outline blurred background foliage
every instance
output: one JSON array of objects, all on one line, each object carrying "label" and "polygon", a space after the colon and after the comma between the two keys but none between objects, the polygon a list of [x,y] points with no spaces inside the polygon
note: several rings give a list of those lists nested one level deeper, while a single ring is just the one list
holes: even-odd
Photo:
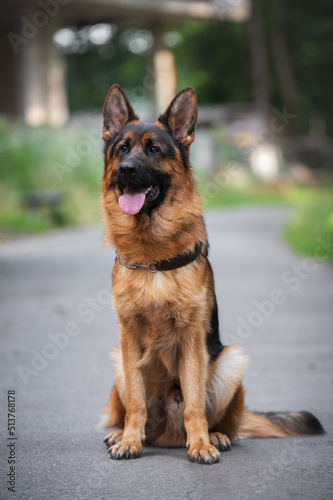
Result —
[{"label": "blurred background foliage", "polygon": [[[93,223],[100,220],[100,211],[99,202],[101,178],[103,170],[103,160],[101,142],[91,141],[86,149],[80,155],[80,145],[85,137],[85,129],[80,126],[67,126],[61,130],[48,127],[31,128],[23,124],[2,119],[0,123],[0,146],[1,168],[0,193],[0,229],[4,233],[42,231],[64,225]],[[42,195],[51,201],[36,207],[29,200]],[[51,204],[54,197],[60,197],[61,203]],[[72,155],[71,163],[67,164],[65,160],[67,155]]]},{"label": "blurred background foliage", "polygon": [[[68,97],[71,119],[68,125],[60,129],[45,127],[31,128],[3,117],[0,122],[0,233],[5,236],[20,232],[43,231],[63,225],[94,223],[101,220],[99,199],[101,178],[103,167],[102,140],[86,136],[97,123],[100,131],[102,119],[101,112],[105,97],[111,84],[117,82],[124,88],[135,108],[141,110],[149,106],[151,96],[143,82],[150,77],[150,58],[154,38],[148,27],[125,27],[110,25],[111,35],[109,41],[101,46],[88,43],[84,28],[71,28],[68,44],[62,47],[67,61],[67,75]],[[258,179],[251,171],[242,151],[231,142],[228,132],[221,123],[218,132],[210,131],[215,152],[212,169],[208,172],[197,170],[198,183],[207,209],[237,204],[258,203],[287,203],[297,208],[296,214],[289,222],[285,230],[285,237],[296,250],[312,254],[317,238],[333,236],[333,190],[331,186],[332,173],[333,103],[331,96],[333,85],[333,22],[331,14],[331,0],[291,0],[282,2],[286,8],[280,13],[277,0],[261,3],[264,43],[267,59],[268,93],[270,107],[282,110],[288,101],[276,51],[281,32],[287,42],[289,70],[293,76],[298,98],[294,102],[297,118],[295,125],[282,134],[280,147],[284,147],[283,142],[309,144],[308,137],[315,137],[324,147],[314,153],[303,148],[304,161],[315,173],[318,164],[325,169],[323,177],[307,175],[301,179],[293,177],[288,169],[288,147],[283,153],[281,176],[273,180]],[[253,72],[261,70],[254,67],[251,59],[248,23],[225,22],[221,23],[192,21],[169,27],[164,36],[164,44],[172,49],[176,57],[178,90],[190,85],[196,88],[199,105],[250,103],[254,101]],[[221,185],[214,180],[215,173],[227,168],[230,162],[236,162],[239,167],[237,174]],[[49,198],[60,196],[62,202],[35,207],[31,201],[36,192],[48,193]],[[199,149],[210,148],[205,144],[201,145],[198,131]],[[206,187],[215,183],[214,194]],[[195,167],[199,160],[194,152],[193,161]],[[82,141],[88,142],[88,148],[82,150]]]},{"label": "blurred background foliage", "polygon": [[[199,104],[226,102],[250,102],[253,97],[251,74],[249,31],[247,23],[223,22],[205,22],[193,21],[170,27],[169,46],[173,49],[176,56],[178,83],[178,90],[190,85],[196,88]],[[327,134],[333,139],[333,102],[331,95],[333,84],[333,25],[331,0],[310,1],[289,0],[283,13],[283,31],[286,35],[291,66],[296,82],[299,95],[299,110],[301,131],[308,132],[312,116],[319,116],[325,123]],[[82,53],[67,54],[69,102],[71,110],[94,109],[102,107],[106,93],[110,86],[110,82],[118,82],[121,86],[130,90],[136,87],[140,87],[147,73],[147,52],[151,47],[149,36],[145,43],[137,47],[130,46],[131,39],[136,33],[143,37],[149,30],[123,28],[119,27],[109,43],[101,47],[90,47],[82,48]],[[280,109],[286,104],[277,72],[277,62],[272,48],[276,34],[274,28],[277,14],[274,1],[262,2],[262,12],[265,47],[267,51],[270,101],[272,105]],[[148,98],[147,94],[143,93],[138,99]]]}]

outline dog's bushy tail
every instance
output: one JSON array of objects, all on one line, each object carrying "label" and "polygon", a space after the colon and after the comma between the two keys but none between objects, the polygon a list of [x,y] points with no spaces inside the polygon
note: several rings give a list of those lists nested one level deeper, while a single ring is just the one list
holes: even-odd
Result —
[{"label": "dog's bushy tail", "polygon": [[242,418],[238,434],[238,439],[259,438],[272,438],[291,437],[310,436],[324,434],[325,432],[317,418],[310,413],[305,411],[293,412],[274,412],[260,413],[245,411]]}]

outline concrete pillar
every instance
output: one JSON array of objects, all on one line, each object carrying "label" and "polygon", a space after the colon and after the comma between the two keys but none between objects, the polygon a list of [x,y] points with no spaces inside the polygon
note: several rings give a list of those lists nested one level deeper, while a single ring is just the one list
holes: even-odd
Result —
[{"label": "concrete pillar", "polygon": [[48,47],[48,58],[47,87],[48,88],[47,95],[48,123],[54,126],[61,126],[69,119],[69,113],[67,101],[66,80],[66,62],[64,57],[54,43],[50,43]]},{"label": "concrete pillar", "polygon": [[67,120],[69,115],[67,103],[65,84],[65,62],[62,56],[53,43],[53,35],[56,29],[49,24],[46,28],[41,28],[29,42],[20,48],[18,69],[17,73],[18,83],[18,91],[19,113],[27,124],[33,126],[39,126],[44,124],[48,124],[54,126],[62,126]]},{"label": "concrete pillar", "polygon": [[152,29],[155,40],[153,50],[152,60],[154,77],[155,77],[154,95],[155,105],[155,111],[158,114],[163,113],[175,95],[177,88],[177,83],[176,64],[175,57],[172,51],[164,44],[163,39],[164,27],[158,26]]}]

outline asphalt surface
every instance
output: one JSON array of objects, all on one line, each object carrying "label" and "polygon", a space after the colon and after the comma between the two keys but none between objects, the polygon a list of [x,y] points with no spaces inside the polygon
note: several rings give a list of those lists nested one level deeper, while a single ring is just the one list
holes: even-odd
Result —
[{"label": "asphalt surface", "polygon": [[[2,243],[0,247],[1,409],[0,429],[1,440],[0,499],[68,499],[231,499],[235,500],[266,499],[332,499],[333,364],[332,359],[333,307],[333,269],[324,263],[293,254],[280,239],[281,225],[288,214],[284,208],[240,208],[206,216],[224,341],[228,343],[241,342],[252,358],[245,380],[248,408],[260,411],[305,409],[314,413],[321,421],[327,432],[326,436],[292,439],[247,440],[235,444],[230,452],[223,453],[219,464],[207,466],[189,463],[184,449],[170,450],[146,447],[142,459],[116,462],[109,459],[102,441],[106,432],[98,427],[100,412],[107,400],[113,381],[113,374],[109,351],[118,344],[117,320],[109,305],[110,277],[114,259],[113,251],[102,246],[102,228],[69,229],[42,236],[31,237]],[[11,437],[8,430],[8,414],[12,417],[15,408],[15,429],[10,420]],[[323,260],[331,249],[327,246],[318,253]],[[16,492],[8,490],[11,473]],[[8,391],[16,391],[12,395],[8,412]]]}]

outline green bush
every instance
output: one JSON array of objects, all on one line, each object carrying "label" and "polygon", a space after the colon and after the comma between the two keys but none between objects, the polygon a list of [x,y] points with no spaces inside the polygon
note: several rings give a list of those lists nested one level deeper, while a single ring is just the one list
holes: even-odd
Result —
[{"label": "green bush", "polygon": [[[331,246],[329,242],[333,241],[333,187],[323,188],[312,193],[312,195],[305,204],[296,211],[288,222],[285,228],[285,237],[288,243],[297,251],[303,254],[310,255],[315,255],[315,251],[321,241],[328,242],[327,248]],[[329,261],[333,263],[333,249],[331,253],[327,250],[327,256]]]},{"label": "green bush", "polygon": [[[100,220],[100,210],[99,195],[103,164],[102,151],[102,141],[98,130],[88,130],[80,126],[68,126],[63,129],[55,129],[48,127],[32,128],[13,122],[1,118],[0,123],[0,227],[2,231],[40,231],[64,224],[72,224],[91,223]],[[27,198],[32,192],[44,195],[57,192],[65,199],[59,206],[49,207],[45,206],[34,210],[27,208],[26,203]]]}]

